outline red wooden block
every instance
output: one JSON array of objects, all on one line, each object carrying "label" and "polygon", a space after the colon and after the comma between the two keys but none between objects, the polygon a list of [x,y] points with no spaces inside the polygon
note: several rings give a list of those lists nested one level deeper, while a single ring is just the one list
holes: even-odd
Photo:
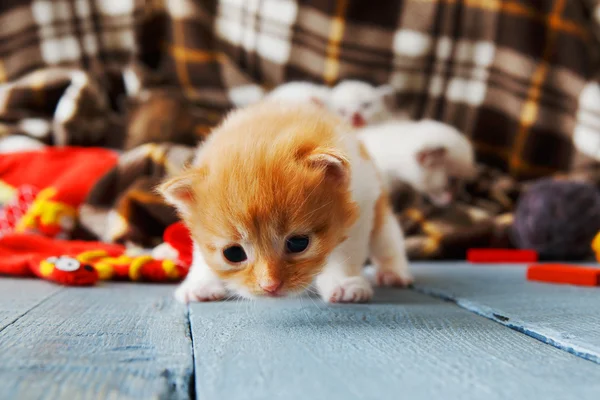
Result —
[{"label": "red wooden block", "polygon": [[530,265],[527,271],[527,280],[563,284],[568,284],[584,286],[596,286],[600,285],[600,268],[595,268],[564,264],[542,264],[538,265]]},{"label": "red wooden block", "polygon": [[504,249],[492,249],[482,248],[480,249],[469,249],[467,252],[467,260],[472,263],[519,263],[538,262],[538,255],[536,251],[532,250]]}]

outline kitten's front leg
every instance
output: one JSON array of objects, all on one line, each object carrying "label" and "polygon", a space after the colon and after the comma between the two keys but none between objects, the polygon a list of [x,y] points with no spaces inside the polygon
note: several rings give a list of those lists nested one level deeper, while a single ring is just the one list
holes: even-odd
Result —
[{"label": "kitten's front leg", "polygon": [[187,276],[175,291],[175,298],[182,303],[212,301],[222,300],[226,295],[226,290],[222,282],[214,273],[206,263],[201,253],[195,245],[193,255],[193,263]]},{"label": "kitten's front leg", "polygon": [[357,263],[361,256],[352,258],[353,254],[346,251],[342,248],[334,251],[323,271],[317,277],[315,283],[320,295],[325,301],[333,303],[347,303],[351,302],[355,303],[366,302],[372,298],[373,294],[372,286],[362,274],[362,263]]},{"label": "kitten's front leg", "polygon": [[377,268],[376,277],[376,281],[379,286],[389,286],[406,287],[413,283],[413,278],[410,272],[404,242],[404,235],[387,201],[378,212],[382,213],[379,219],[380,224],[375,226],[371,237],[370,254]]}]

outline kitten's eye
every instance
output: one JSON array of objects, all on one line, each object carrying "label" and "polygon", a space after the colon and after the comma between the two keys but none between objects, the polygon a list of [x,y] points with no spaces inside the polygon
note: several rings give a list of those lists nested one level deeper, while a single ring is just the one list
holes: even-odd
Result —
[{"label": "kitten's eye", "polygon": [[229,261],[233,263],[239,263],[244,261],[248,258],[242,246],[237,245],[233,245],[223,250],[223,256]]},{"label": "kitten's eye", "polygon": [[293,236],[287,239],[286,240],[286,252],[291,253],[300,253],[307,249],[308,245],[309,245],[310,241],[308,236],[304,236],[298,235],[300,236]]}]

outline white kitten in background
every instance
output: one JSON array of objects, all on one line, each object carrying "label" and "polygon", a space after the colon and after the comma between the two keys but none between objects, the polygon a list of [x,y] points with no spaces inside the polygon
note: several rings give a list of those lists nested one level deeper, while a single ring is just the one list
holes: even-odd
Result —
[{"label": "white kitten in background", "polygon": [[373,86],[368,83],[356,80],[346,80],[341,82],[331,89],[328,106],[350,124],[356,128],[382,122],[393,117],[392,111],[386,101],[388,97],[395,93],[393,87],[389,85],[384,85],[377,87]]},{"label": "white kitten in background", "polygon": [[322,106],[328,106],[331,89],[326,86],[304,81],[296,81],[280,85],[267,94],[266,98],[270,100],[283,100],[298,101],[302,102],[306,101],[315,103]]},{"label": "white kitten in background", "polygon": [[402,181],[411,185],[418,191],[424,194],[435,204],[439,206],[448,205],[453,199],[453,190],[450,177],[464,180],[473,179],[475,172],[475,164],[473,147],[468,139],[452,126],[433,120],[423,120],[421,121],[394,121],[366,127],[358,131],[359,137],[383,174],[389,189],[393,189],[396,182]]},{"label": "white kitten in background", "polygon": [[286,83],[277,87],[267,95],[267,99],[288,100],[304,102],[312,102],[330,109],[352,126],[357,128],[388,120],[394,116],[387,102],[388,98],[394,93],[394,89],[389,85],[376,87],[368,83],[356,80],[346,80],[339,83],[333,88],[313,83],[300,81]]}]

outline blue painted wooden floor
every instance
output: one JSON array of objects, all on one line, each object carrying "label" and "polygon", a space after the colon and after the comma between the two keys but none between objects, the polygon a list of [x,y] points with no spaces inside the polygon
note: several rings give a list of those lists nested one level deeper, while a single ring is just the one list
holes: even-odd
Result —
[{"label": "blue painted wooden floor", "polygon": [[196,304],[187,309],[171,300],[173,286],[113,283],[91,288],[63,288],[40,281],[0,278],[0,399],[188,399],[484,399],[600,399],[600,288],[585,288],[526,282],[523,266],[493,266],[437,263],[413,265],[418,284],[413,290],[378,289],[374,302],[363,305],[326,305],[314,297]]}]

